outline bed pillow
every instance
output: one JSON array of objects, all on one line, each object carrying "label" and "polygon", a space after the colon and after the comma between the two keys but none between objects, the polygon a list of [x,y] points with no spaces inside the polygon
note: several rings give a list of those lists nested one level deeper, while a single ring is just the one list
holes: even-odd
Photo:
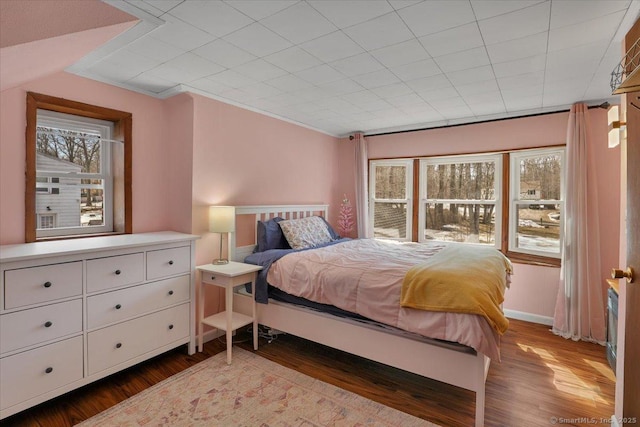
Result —
[{"label": "bed pillow", "polygon": [[255,252],[262,252],[271,249],[291,249],[278,223],[284,219],[280,217],[276,217],[266,221],[258,221],[257,226],[257,246]]},{"label": "bed pillow", "polygon": [[279,225],[289,245],[294,249],[302,249],[311,247],[330,242],[333,240],[326,224],[322,217],[312,216],[298,219],[286,220],[279,221]]},{"label": "bed pillow", "polygon": [[341,238],[341,237],[333,228],[329,223],[324,217],[320,217],[325,223],[327,227],[328,231],[331,236],[332,240],[337,240]]}]

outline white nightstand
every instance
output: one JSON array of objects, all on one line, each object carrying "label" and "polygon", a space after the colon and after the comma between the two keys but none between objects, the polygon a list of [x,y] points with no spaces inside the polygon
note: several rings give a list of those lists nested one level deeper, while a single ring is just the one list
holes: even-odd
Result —
[{"label": "white nightstand", "polygon": [[[261,270],[261,266],[230,261],[228,264],[220,265],[207,264],[196,267],[201,273],[201,281],[198,316],[198,343],[199,351],[203,351],[203,323],[226,332],[227,352],[227,363],[231,364],[232,350],[232,335],[233,331],[253,322],[253,339],[254,349],[258,350],[258,323],[256,313],[256,303],[254,297],[253,304],[252,317],[239,313],[233,312],[233,288],[250,282],[253,290],[257,272]],[[204,318],[204,288],[207,284],[219,286],[225,288],[225,311]]]}]

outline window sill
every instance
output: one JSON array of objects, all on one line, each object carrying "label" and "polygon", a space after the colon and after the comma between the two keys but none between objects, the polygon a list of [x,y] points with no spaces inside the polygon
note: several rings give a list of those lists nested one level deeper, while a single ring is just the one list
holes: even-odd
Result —
[{"label": "window sill", "polygon": [[42,242],[63,240],[67,240],[87,238],[95,237],[112,236],[126,234],[122,232],[103,232],[105,233],[83,234],[72,235],[62,236],[56,236],[37,238],[35,242]]},{"label": "window sill", "polygon": [[512,263],[525,264],[539,266],[560,268],[561,264],[561,259],[557,258],[526,254],[515,252],[506,252],[505,256],[506,255]]}]

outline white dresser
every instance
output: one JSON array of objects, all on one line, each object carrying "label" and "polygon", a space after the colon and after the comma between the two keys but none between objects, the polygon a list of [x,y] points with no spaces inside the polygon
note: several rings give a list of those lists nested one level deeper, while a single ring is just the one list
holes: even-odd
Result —
[{"label": "white dresser", "polygon": [[195,241],[198,236],[172,232],[147,233],[0,246],[0,419],[8,416],[186,343],[190,354],[195,353]]}]

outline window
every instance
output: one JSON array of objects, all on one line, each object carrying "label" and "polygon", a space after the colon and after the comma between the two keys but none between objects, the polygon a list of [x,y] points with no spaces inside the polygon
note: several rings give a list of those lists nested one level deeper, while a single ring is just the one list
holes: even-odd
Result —
[{"label": "window", "polygon": [[83,235],[102,235],[106,233],[131,233],[131,114],[34,93],[27,93],[27,176],[25,206],[25,241]]},{"label": "window", "polygon": [[490,245],[496,247],[515,261],[540,265],[559,266],[563,218],[564,192],[563,182],[564,148],[547,148],[516,151],[508,153],[468,155],[416,159],[370,160],[369,180],[370,204],[370,226],[373,231],[373,237],[420,241],[438,240]]},{"label": "window", "polygon": [[561,232],[563,228],[563,181],[564,149],[522,151],[510,154],[510,207],[509,242],[508,251],[550,257],[560,258]]},{"label": "window", "polygon": [[[39,216],[43,212],[55,214],[57,219],[56,225],[47,222],[47,227],[39,226],[36,232],[37,237],[46,237],[60,235],[72,235],[112,232],[112,187],[111,160],[112,144],[120,144],[112,140],[113,126],[111,122],[38,109],[37,114],[36,147],[36,212]],[[43,188],[43,183],[58,183],[55,187],[48,185]]]},{"label": "window", "polygon": [[391,238],[401,240],[411,240],[412,214],[411,200],[413,188],[413,173],[412,160],[384,160],[370,162],[370,229],[376,238]]},{"label": "window", "polygon": [[464,156],[424,159],[420,161],[420,195],[418,241],[433,240],[450,241],[485,244],[499,246],[500,239],[501,207],[498,202],[501,192],[500,182],[501,156],[497,155],[487,156]]}]

